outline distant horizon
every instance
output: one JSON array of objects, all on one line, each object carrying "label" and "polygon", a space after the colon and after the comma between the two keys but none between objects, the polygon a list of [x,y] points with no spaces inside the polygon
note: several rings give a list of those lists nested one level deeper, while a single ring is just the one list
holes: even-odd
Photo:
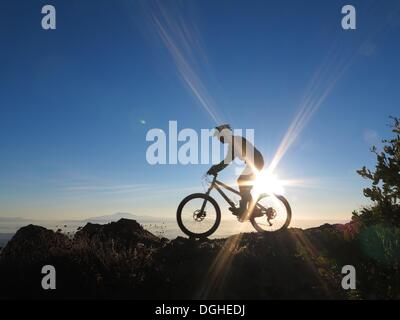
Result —
[{"label": "distant horizon", "polygon": [[[141,224],[145,225],[151,223],[156,225],[160,225],[166,222],[175,224],[176,217],[165,217],[161,219],[154,216],[146,216],[127,213],[116,213],[111,215],[101,216],[96,216],[80,219],[37,219],[15,217],[0,217],[0,222],[12,224],[8,227],[17,230],[17,229],[31,222],[46,227],[54,223],[87,223],[91,221],[102,223],[108,223],[117,221],[121,219],[128,219],[135,220]],[[346,219],[317,219],[313,218],[299,219],[294,216],[291,226],[302,228],[305,226],[318,226],[326,223],[331,224],[344,224],[350,222],[352,218]],[[237,223],[237,229],[240,229],[241,223],[237,221],[237,219],[230,215],[226,214],[221,216],[221,226],[224,222],[233,223]],[[5,233],[1,230],[8,226],[4,224],[0,226],[0,233]]]},{"label": "distant horizon", "polygon": [[[54,231],[61,229],[63,233],[67,233],[72,236],[80,228],[89,223],[107,224],[111,222],[119,221],[120,219],[112,220],[113,216],[116,216],[122,213],[117,213],[107,216],[112,219],[105,219],[106,216],[93,217],[79,220],[46,220],[23,218],[20,221],[17,217],[13,220],[7,220],[7,224],[0,224],[0,246],[4,246],[20,228],[24,227],[31,224],[40,226]],[[171,240],[179,236],[185,236],[178,227],[174,218],[169,218],[162,220],[152,217],[151,220],[134,220],[141,224],[144,228],[158,236],[167,238]],[[244,232],[256,232],[249,222],[241,223],[230,216],[226,215],[221,218],[221,223],[219,229],[209,238],[223,238]],[[349,223],[352,219],[344,220],[303,219],[298,219],[294,218],[291,224],[290,228],[299,228],[305,230],[311,228],[319,227],[325,224],[344,224]],[[124,213],[132,218],[136,218],[140,217],[146,219],[142,216],[137,216],[132,214]],[[1,222],[6,217],[0,217]]]},{"label": "distant horizon", "polygon": [[[25,217],[16,217],[8,216],[0,217],[0,222],[2,219],[11,220],[16,220],[47,221],[74,221],[97,220],[107,220],[108,218],[112,218],[121,215],[127,215],[133,218],[143,218],[154,219],[162,221],[166,219],[170,219],[175,220],[175,216],[168,217],[170,216],[162,217],[162,218],[155,216],[139,215],[131,213],[125,212],[118,212],[113,214],[107,215],[96,216],[88,217],[80,219],[45,219]],[[324,220],[331,221],[342,221],[351,220],[351,216],[347,219],[334,219],[312,218],[306,218],[298,219],[294,218],[294,221],[326,221]],[[222,215],[221,220],[232,220],[236,221],[238,219],[233,216],[227,213]],[[121,217],[121,219],[128,219],[125,217]]]}]

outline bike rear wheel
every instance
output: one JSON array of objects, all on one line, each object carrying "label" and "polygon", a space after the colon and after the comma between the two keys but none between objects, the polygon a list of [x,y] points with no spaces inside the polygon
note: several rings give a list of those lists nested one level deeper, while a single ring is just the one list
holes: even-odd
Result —
[{"label": "bike rear wheel", "polygon": [[280,195],[272,195],[262,194],[259,198],[255,206],[256,211],[260,209],[263,214],[259,216],[254,216],[249,219],[255,229],[259,232],[274,232],[286,229],[290,224],[292,215],[291,208],[286,198]]},{"label": "bike rear wheel", "polygon": [[[221,216],[221,212],[218,204],[214,199],[206,194],[197,193],[187,196],[179,205],[177,211],[177,221],[180,228],[185,234],[192,238],[206,238],[215,232],[220,224]],[[204,211],[200,210],[204,204]]]}]

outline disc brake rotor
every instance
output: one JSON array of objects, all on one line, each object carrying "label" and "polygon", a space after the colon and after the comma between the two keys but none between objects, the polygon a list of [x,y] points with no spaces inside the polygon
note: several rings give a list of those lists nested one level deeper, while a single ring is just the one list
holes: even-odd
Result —
[{"label": "disc brake rotor", "polygon": [[195,212],[194,210],[193,217],[196,222],[200,222],[203,221],[206,215],[206,212],[205,211],[201,212],[201,210],[196,210]]}]

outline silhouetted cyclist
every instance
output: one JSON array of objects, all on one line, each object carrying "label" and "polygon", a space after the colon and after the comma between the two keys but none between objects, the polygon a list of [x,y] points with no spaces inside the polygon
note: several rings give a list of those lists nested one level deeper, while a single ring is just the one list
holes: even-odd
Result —
[{"label": "silhouetted cyclist", "polygon": [[213,166],[208,170],[207,174],[212,175],[216,174],[228,166],[236,157],[245,162],[246,166],[242,173],[237,180],[241,197],[239,208],[231,208],[230,210],[235,214],[240,216],[245,213],[248,205],[251,199],[251,190],[253,186],[253,181],[255,180],[257,171],[259,171],[264,167],[264,162],[262,154],[247,140],[243,137],[239,136],[234,136],[231,128],[229,124],[225,124],[217,127],[216,126],[214,135],[219,139],[221,143],[228,144],[228,151],[225,159],[218,164]]}]

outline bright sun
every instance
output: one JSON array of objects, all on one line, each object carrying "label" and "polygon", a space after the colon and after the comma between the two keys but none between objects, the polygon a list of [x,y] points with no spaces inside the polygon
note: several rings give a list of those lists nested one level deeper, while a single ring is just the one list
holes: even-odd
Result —
[{"label": "bright sun", "polygon": [[272,173],[268,171],[262,171],[257,174],[257,177],[254,183],[253,191],[251,192],[257,196],[263,193],[268,193],[268,194],[272,193],[280,195],[282,195],[284,192],[283,182],[279,180],[277,176]]}]

